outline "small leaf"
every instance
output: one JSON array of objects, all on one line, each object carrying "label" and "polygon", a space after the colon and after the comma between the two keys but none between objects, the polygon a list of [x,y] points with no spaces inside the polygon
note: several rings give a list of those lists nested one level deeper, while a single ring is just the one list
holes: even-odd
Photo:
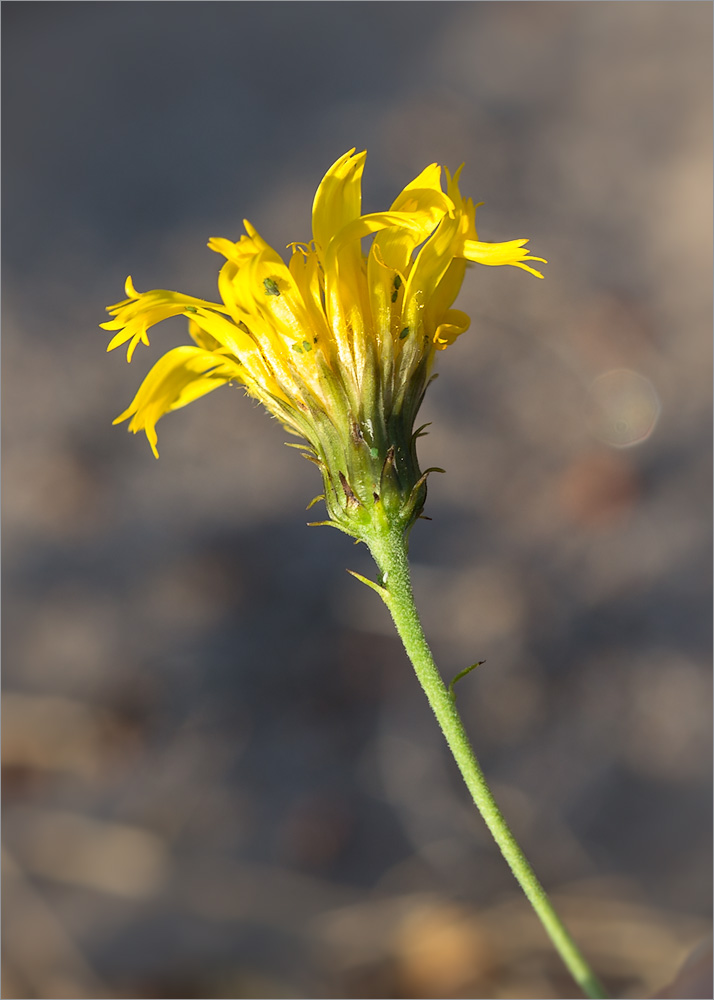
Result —
[{"label": "small leaf", "polygon": [[356,572],[348,569],[347,572],[361,582],[376,592],[386,602],[388,598],[388,592],[382,587],[380,585]]},{"label": "small leaf", "polygon": [[448,692],[451,697],[455,702],[455,695],[454,686],[458,681],[466,676],[472,671],[487,661],[484,660],[482,661],[478,661],[460,672],[455,676],[449,685]]}]

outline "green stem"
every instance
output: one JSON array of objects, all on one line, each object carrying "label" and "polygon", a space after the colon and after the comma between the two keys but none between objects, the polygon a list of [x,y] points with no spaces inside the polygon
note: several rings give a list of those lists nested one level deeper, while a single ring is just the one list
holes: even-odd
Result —
[{"label": "green stem", "polygon": [[388,607],[407,653],[457,764],[476,805],[514,875],[534,909],[564,963],[586,996],[592,998],[607,998],[607,993],[590,968],[555,910],[499,809],[468,739],[453,696],[444,685],[424,635],[414,600],[409,571],[406,540],[400,532],[392,530],[376,530],[367,543],[381,571],[381,585],[378,589]]}]

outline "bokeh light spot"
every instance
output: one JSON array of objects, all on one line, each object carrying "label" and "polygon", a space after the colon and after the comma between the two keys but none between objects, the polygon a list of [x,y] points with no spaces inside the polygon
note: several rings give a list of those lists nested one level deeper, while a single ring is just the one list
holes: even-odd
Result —
[{"label": "bokeh light spot", "polygon": [[596,378],[590,386],[587,403],[587,420],[590,431],[601,441],[615,448],[627,448],[642,443],[650,437],[658,421],[661,410],[660,398],[650,380],[637,372],[626,369],[616,369],[604,373]]}]

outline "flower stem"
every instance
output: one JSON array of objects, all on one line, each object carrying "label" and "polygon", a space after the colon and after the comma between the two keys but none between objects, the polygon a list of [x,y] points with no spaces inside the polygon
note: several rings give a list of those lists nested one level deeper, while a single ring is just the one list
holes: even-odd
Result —
[{"label": "flower stem", "polygon": [[425,638],[413,597],[407,554],[407,543],[401,532],[376,530],[367,542],[381,572],[379,591],[389,609],[406,651],[461,773],[477,807],[509,866],[539,918],[561,958],[585,995],[591,998],[607,998],[607,993],[590,968],[558,915],[499,809],[468,739],[453,696],[444,684]]}]

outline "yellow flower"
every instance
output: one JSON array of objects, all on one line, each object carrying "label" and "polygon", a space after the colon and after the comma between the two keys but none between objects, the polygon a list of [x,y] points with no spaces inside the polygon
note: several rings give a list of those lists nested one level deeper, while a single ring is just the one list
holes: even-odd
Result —
[{"label": "yellow flower", "polygon": [[[407,528],[421,511],[427,490],[416,459],[414,421],[427,386],[436,350],[444,349],[469,327],[469,317],[451,307],[461,287],[467,262],[518,267],[542,278],[522,240],[491,244],[477,241],[474,204],[459,193],[458,176],[446,173],[446,191],[442,191],[442,168],[433,163],[405,187],[387,212],[361,214],[361,180],[366,154],[349,151],[330,168],[318,188],[312,209],[313,237],[309,244],[295,243],[287,265],[246,220],[246,234],[236,242],[213,237],[207,245],[226,259],[218,276],[219,304],[162,289],[139,294],[127,278],[126,299],[107,309],[113,318],[102,327],[115,332],[108,351],[128,342],[128,361],[138,343],[148,344],[148,328],[170,316],[185,315],[194,345],[172,349],[152,368],[128,409],[114,423],[129,419],[130,432],[144,430],[157,458],[155,426],[160,417],[229,382],[240,383],[292,432],[308,442],[302,446],[323,472],[326,502],[331,522],[358,537],[369,507],[377,503]],[[361,240],[373,235],[370,251],[363,256]]]}]

